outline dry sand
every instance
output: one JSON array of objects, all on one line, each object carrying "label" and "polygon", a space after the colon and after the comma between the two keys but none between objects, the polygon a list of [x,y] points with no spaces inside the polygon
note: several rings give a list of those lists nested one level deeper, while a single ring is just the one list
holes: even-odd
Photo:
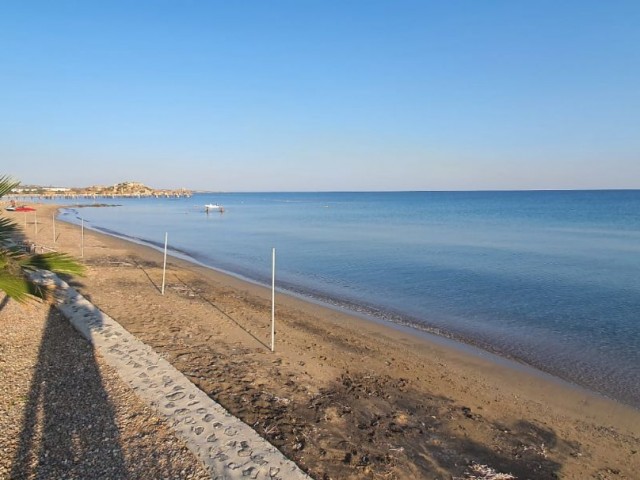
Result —
[{"label": "dry sand", "polygon": [[[211,397],[254,428],[315,478],[470,478],[476,465],[486,465],[499,472],[510,473],[519,478],[636,479],[640,470],[640,412],[519,367],[440,342],[283,295],[278,295],[276,353],[270,352],[270,290],[175,258],[169,258],[165,296],[161,296],[162,252],[85,229],[84,262],[88,268],[87,276],[70,282],[93,303],[166,358]],[[78,227],[57,221],[57,249],[80,257],[80,236]],[[53,248],[51,206],[38,206],[38,243]],[[27,222],[27,235],[34,238],[33,216]],[[24,222],[22,214],[15,214],[17,221]]]}]

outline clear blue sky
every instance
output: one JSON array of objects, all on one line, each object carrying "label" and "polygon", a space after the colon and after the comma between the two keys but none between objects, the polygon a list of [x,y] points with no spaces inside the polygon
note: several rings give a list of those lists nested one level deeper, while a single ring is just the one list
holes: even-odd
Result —
[{"label": "clear blue sky", "polygon": [[640,1],[511,1],[296,0],[216,1],[23,1],[0,3],[0,170],[26,183],[78,186],[133,180],[158,188],[171,187],[232,191],[534,189],[559,188],[640,188]]}]

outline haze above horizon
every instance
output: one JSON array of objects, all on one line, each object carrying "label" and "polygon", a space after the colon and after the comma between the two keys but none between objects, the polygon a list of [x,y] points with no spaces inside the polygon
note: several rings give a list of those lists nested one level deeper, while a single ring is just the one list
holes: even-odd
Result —
[{"label": "haze above horizon", "polygon": [[80,187],[134,180],[156,188],[185,188],[214,191],[304,191],[594,189],[640,188],[640,3],[634,1],[438,2],[401,0],[396,2],[195,1],[179,2],[5,2],[0,9],[0,170],[28,184]]}]

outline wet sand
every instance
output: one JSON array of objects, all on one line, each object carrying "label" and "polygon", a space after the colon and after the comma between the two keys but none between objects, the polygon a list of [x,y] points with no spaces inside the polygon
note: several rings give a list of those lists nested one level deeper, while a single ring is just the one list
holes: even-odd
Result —
[{"label": "wet sand", "polygon": [[[88,275],[70,281],[81,293],[188,376],[199,388],[259,432],[315,478],[467,478],[479,464],[521,478],[636,478],[640,463],[640,411],[492,357],[404,330],[373,322],[278,293],[277,298],[276,353],[271,353],[270,290],[170,256],[168,261],[165,295],[160,295],[163,257],[159,251],[85,229],[84,258]],[[57,243],[53,245],[52,216],[55,207],[39,205],[37,244],[81,256],[79,227],[56,221]],[[27,217],[26,233],[34,239],[34,217]],[[19,223],[24,224],[23,214],[13,214]]]}]

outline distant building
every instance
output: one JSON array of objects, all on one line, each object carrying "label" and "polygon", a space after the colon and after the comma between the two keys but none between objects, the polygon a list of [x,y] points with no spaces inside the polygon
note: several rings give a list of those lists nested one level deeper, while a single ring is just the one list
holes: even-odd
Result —
[{"label": "distant building", "polygon": [[69,192],[71,189],[64,187],[52,187],[30,186],[20,186],[11,190],[12,193],[17,194],[32,194],[55,193],[60,193]]}]

